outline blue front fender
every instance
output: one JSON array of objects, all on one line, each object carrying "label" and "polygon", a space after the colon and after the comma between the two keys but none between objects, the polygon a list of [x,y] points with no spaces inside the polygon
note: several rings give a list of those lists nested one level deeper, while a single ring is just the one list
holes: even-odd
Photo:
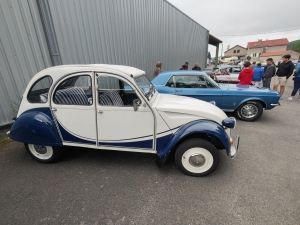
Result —
[{"label": "blue front fender", "polygon": [[25,143],[50,146],[61,146],[62,144],[61,140],[54,122],[49,108],[37,108],[35,109],[29,110],[20,115],[14,123],[12,127],[10,132],[9,137],[13,140]]},{"label": "blue front fender", "polygon": [[229,155],[230,151],[230,138],[222,127],[218,124],[212,121],[206,120],[197,120],[184,125],[173,135],[172,135],[167,143],[163,148],[159,149],[157,149],[157,153],[159,157],[165,156],[166,155],[172,150],[174,146],[178,143],[184,138],[190,135],[195,134],[204,134],[208,135],[213,136],[219,140],[223,145],[228,155]]}]

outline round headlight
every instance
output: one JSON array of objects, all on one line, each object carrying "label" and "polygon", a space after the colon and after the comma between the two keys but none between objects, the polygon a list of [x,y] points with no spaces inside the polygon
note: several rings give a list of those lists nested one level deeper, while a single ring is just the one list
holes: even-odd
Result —
[{"label": "round headlight", "polygon": [[232,117],[228,118],[227,118],[222,121],[222,125],[228,128],[234,129],[236,125],[236,119]]}]

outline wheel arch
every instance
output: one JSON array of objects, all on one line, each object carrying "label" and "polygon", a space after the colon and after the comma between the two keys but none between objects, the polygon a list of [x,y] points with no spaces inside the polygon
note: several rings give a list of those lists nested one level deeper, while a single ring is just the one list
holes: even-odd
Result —
[{"label": "wheel arch", "polygon": [[13,140],[24,143],[41,145],[52,146],[61,146],[62,142],[56,126],[52,116],[49,108],[37,108],[26,111],[20,115],[14,123],[8,136]]},{"label": "wheel arch", "polygon": [[227,154],[231,153],[230,152],[230,139],[224,129],[220,125],[213,121],[207,120],[197,120],[184,125],[172,136],[168,142],[169,143],[157,152],[157,156],[165,160],[171,152],[175,151],[178,146],[185,141],[192,138],[201,138],[206,140],[210,142],[218,149],[226,149]]},{"label": "wheel arch", "polygon": [[240,106],[246,102],[251,101],[256,101],[260,103],[261,103],[261,104],[265,110],[267,107],[266,101],[265,103],[262,99],[254,98],[247,98],[249,99],[245,99],[240,102],[237,106],[234,111],[236,111]]}]

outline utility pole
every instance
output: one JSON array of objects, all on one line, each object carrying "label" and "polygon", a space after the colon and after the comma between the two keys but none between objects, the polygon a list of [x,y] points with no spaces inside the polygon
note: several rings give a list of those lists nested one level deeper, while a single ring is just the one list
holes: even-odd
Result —
[{"label": "utility pole", "polygon": [[222,44],[221,55],[221,59],[222,59],[223,47],[223,42]]}]

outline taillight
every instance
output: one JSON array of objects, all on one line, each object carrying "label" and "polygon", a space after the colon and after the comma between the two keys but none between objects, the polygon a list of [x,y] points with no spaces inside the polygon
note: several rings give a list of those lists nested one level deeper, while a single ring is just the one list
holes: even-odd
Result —
[{"label": "taillight", "polygon": [[220,73],[216,73],[215,76],[220,76],[221,74]]}]

